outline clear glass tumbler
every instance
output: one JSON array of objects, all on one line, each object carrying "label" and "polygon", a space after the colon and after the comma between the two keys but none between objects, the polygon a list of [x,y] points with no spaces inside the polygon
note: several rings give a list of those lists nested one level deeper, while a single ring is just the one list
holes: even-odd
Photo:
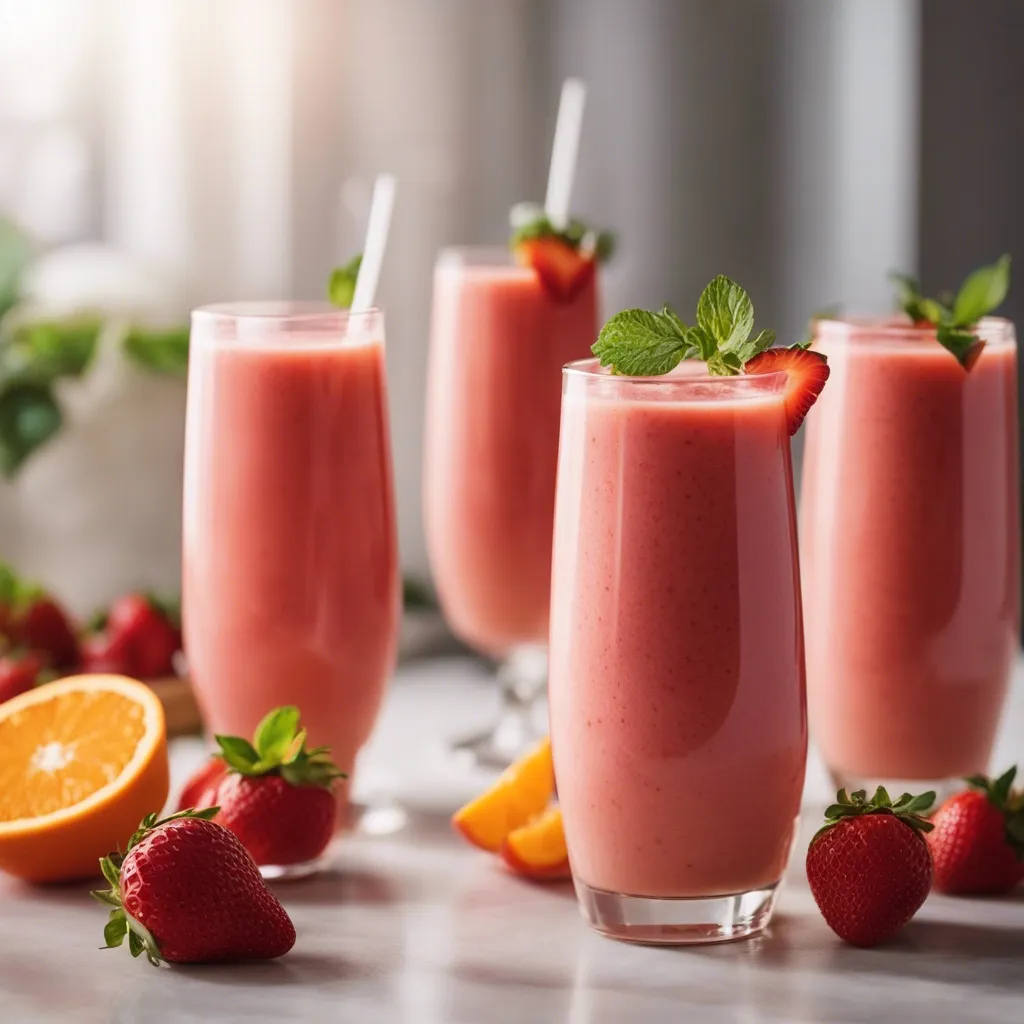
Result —
[{"label": "clear glass tumbler", "polygon": [[807,742],[801,609],[790,446],[783,403],[785,373],[710,378],[703,363],[686,362],[664,378],[613,376],[591,359],[565,367],[554,545],[549,696],[554,762],[573,878],[582,912],[594,929],[617,939],[660,945],[724,941],[754,935],[768,924],[794,838],[804,778]]},{"label": "clear glass tumbler", "polygon": [[401,604],[384,357],[384,318],[379,309],[351,315],[326,305],[267,304],[210,305],[193,312],[187,407],[183,535],[183,612],[188,664],[208,730],[248,737],[268,710],[283,704],[298,705],[312,745],[328,745],[339,767],[349,773],[375,722],[395,660]]},{"label": "clear glass tumbler", "polygon": [[831,373],[828,385],[808,418],[801,501],[801,558],[806,609],[808,688],[812,733],[838,786],[947,791],[960,777],[987,770],[1019,640],[1019,537],[1017,355],[1013,324],[998,318],[982,320],[978,329],[986,347],[969,373],[937,342],[933,330],[892,318],[884,320],[819,321],[814,346],[828,356]]},{"label": "clear glass tumbler", "polygon": [[506,767],[547,729],[537,706],[546,682],[552,535],[559,422],[561,366],[588,354],[597,334],[597,285],[594,279],[567,303],[549,297],[533,268],[517,265],[506,248],[442,250],[435,269],[425,444],[424,487],[425,525],[432,572],[442,609],[453,631],[474,649],[497,660],[502,708],[496,725],[456,745],[488,767]]}]

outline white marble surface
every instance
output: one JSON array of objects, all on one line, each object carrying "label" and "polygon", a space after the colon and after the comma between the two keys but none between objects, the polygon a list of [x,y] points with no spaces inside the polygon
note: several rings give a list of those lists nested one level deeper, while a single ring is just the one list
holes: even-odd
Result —
[{"label": "white marble surface", "polygon": [[[488,856],[464,846],[448,829],[448,814],[479,782],[445,759],[439,737],[479,725],[494,697],[472,662],[449,660],[404,667],[356,782],[362,794],[398,793],[411,810],[407,830],[387,839],[343,839],[331,870],[314,880],[277,887],[299,930],[294,952],[276,963],[155,970],[121,951],[98,951],[104,914],[87,896],[85,886],[33,890],[0,877],[0,1023],[95,1024],[322,1021],[424,1024],[617,1024],[621,1022],[766,1022],[1019,1024],[1024,1018],[1024,887],[1007,899],[967,900],[933,896],[903,934],[884,948],[864,952],[839,943],[818,915],[802,875],[802,854],[828,790],[819,765],[812,759],[802,839],[770,934],[745,943],[685,950],[650,949],[617,944],[589,932],[579,918],[569,885],[538,887],[510,877]],[[996,761],[1024,760],[1024,674],[1019,673]],[[180,777],[202,752],[195,742],[175,745],[175,773]]]}]

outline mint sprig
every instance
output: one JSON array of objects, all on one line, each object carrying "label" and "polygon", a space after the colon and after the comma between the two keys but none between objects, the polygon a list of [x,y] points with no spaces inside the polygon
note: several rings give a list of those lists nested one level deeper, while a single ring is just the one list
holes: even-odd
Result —
[{"label": "mint sprig", "polygon": [[358,275],[362,260],[362,253],[355,256],[343,266],[337,268],[332,272],[328,284],[328,296],[332,304],[343,309],[349,309],[353,302]]},{"label": "mint sprig", "polygon": [[772,346],[776,337],[775,331],[762,330],[751,338],[754,326],[754,306],[743,288],[726,276],[718,275],[702,292],[696,309],[696,324],[688,327],[667,304],[659,313],[633,308],[616,314],[605,324],[592,348],[601,365],[611,367],[615,373],[633,376],[659,376],[670,372],[683,359],[700,359],[706,362],[710,375],[738,375],[754,356]]},{"label": "mint sprig", "polygon": [[980,354],[984,343],[978,338],[975,328],[981,318],[995,311],[1005,299],[1009,289],[1011,257],[1005,253],[996,263],[979,268],[971,273],[954,296],[945,293],[938,298],[922,296],[918,280],[908,275],[892,271],[890,277],[896,288],[898,305],[915,324],[929,323],[935,327],[937,340],[954,355],[962,366],[969,371]]},{"label": "mint sprig", "polygon": [[553,238],[561,241],[573,249],[592,257],[601,264],[610,260],[614,252],[616,241],[614,233],[606,230],[599,231],[578,218],[572,218],[564,228],[558,229],[551,222],[540,205],[532,203],[520,203],[510,211],[511,236],[509,245],[513,250],[521,243],[536,239]]}]

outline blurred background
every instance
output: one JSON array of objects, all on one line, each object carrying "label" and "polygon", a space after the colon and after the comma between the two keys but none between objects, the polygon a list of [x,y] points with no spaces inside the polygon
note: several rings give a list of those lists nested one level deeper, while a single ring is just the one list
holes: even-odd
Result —
[{"label": "blurred background", "polygon": [[[918,271],[930,290],[956,286],[969,269],[1006,251],[1024,256],[1024,64],[1024,4],[1019,0],[392,0],[0,0],[0,215],[0,392],[0,555],[51,586],[82,614],[135,586],[178,591],[187,310],[203,301],[322,296],[330,269],[360,248],[373,174],[390,169],[399,179],[398,202],[379,296],[388,316],[389,367],[402,556],[408,574],[427,576],[420,507],[420,446],[432,263],[439,245],[504,240],[509,206],[521,199],[542,199],[560,81],[581,74],[590,85],[574,204],[578,213],[619,232],[620,249],[603,282],[606,311],[669,300],[688,307],[711,276],[726,271],[751,291],[761,323],[778,327],[781,339],[800,337],[810,312],[833,303],[865,313],[890,308],[889,268]],[[1024,285],[1018,284],[1003,311],[1021,322]]]}]

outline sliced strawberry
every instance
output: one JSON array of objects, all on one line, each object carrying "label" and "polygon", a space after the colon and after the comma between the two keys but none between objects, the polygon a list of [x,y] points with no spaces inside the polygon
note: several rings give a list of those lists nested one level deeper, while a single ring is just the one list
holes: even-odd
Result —
[{"label": "sliced strawberry", "polygon": [[787,373],[788,378],[784,401],[789,432],[791,436],[796,433],[809,410],[816,400],[829,376],[829,368],[824,354],[798,347],[768,349],[756,355],[745,364],[744,369],[747,374],[762,374],[782,371]]},{"label": "sliced strawberry", "polygon": [[553,236],[524,239],[516,244],[516,258],[521,264],[533,267],[549,295],[557,302],[566,303],[572,300],[592,278],[595,271],[595,261],[592,254],[584,254],[561,239]]}]

